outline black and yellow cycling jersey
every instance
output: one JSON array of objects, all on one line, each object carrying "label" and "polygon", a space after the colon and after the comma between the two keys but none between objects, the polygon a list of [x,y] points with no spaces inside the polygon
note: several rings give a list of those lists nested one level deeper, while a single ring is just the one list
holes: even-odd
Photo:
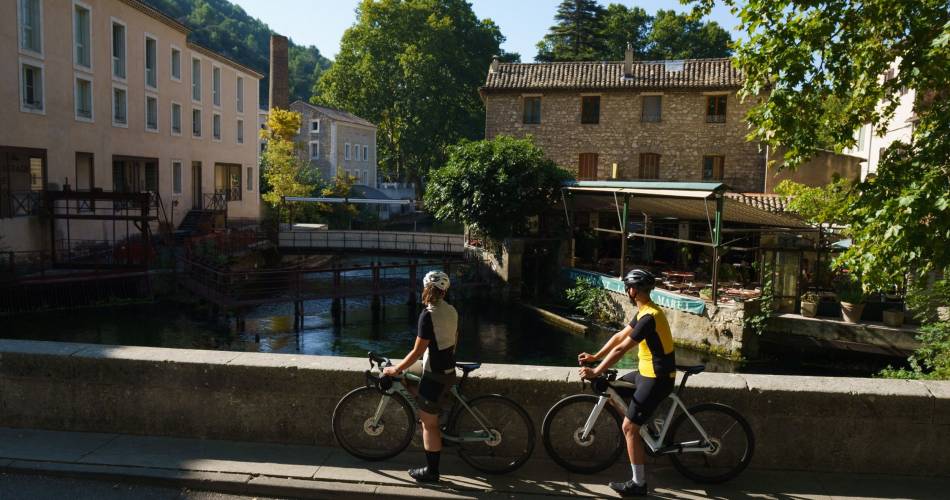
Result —
[{"label": "black and yellow cycling jersey", "polygon": [[669,324],[662,310],[651,302],[640,307],[635,318],[630,324],[633,329],[630,335],[633,340],[639,343],[638,356],[639,360],[638,369],[642,376],[654,378],[664,376],[675,378],[675,360],[673,340]]}]

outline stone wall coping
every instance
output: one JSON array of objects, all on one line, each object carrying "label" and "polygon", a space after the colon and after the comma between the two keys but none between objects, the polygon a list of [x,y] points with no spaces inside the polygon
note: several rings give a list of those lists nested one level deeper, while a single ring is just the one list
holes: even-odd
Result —
[{"label": "stone wall coping", "polygon": [[[282,368],[301,370],[321,370],[359,372],[370,368],[366,358],[352,357],[222,351],[107,345],[0,339],[0,362],[5,354],[16,354],[189,364],[226,365],[238,367]],[[761,393],[792,393],[819,392],[846,395],[876,397],[893,396],[938,399],[943,406],[950,401],[950,381],[929,381],[836,377],[772,375],[737,373],[708,373],[691,376],[687,389],[698,388],[729,390],[744,390]],[[559,367],[486,363],[471,376],[476,379],[490,379],[506,381],[522,381],[580,383],[576,367]]]}]

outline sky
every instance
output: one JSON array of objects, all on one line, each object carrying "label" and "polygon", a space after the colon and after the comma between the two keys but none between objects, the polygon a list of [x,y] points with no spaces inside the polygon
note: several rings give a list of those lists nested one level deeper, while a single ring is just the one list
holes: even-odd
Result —
[{"label": "sky", "polygon": [[[289,37],[298,45],[315,45],[324,56],[334,59],[339,50],[339,43],[344,31],[355,22],[355,10],[360,0],[230,0],[242,7],[250,15],[268,24],[272,30]],[[470,0],[477,16],[482,19],[490,18],[498,25],[507,39],[502,48],[506,51],[520,53],[524,62],[531,62],[536,54],[535,46],[553,23],[553,17],[560,0]],[[620,3],[629,6],[638,5],[653,15],[658,9],[688,10],[677,0],[601,0],[601,4]],[[727,8],[717,3],[710,18],[732,33],[733,38],[739,38],[735,28],[739,21]]]}]

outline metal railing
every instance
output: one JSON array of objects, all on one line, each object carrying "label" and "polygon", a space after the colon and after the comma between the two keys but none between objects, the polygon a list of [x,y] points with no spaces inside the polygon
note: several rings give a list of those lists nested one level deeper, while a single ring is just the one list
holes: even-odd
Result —
[{"label": "metal railing", "polygon": [[464,235],[448,234],[401,232],[365,231],[323,230],[302,231],[281,230],[278,239],[278,247],[285,248],[373,250],[427,253],[460,254],[464,253]]},{"label": "metal railing", "polygon": [[203,193],[202,196],[200,209],[214,211],[227,211],[227,199],[224,192],[215,192],[213,193]]},{"label": "metal railing", "polygon": [[0,217],[21,217],[39,215],[43,207],[42,191],[10,191],[5,200],[7,202],[0,206]]}]

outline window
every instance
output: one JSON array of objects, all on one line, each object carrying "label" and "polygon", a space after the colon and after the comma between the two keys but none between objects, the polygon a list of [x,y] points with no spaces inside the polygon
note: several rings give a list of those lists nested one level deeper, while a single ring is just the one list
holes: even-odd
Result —
[{"label": "window", "polygon": [[213,67],[212,76],[212,88],[213,106],[221,106],[221,69],[218,67]]},{"label": "window", "polygon": [[221,140],[221,115],[217,113],[213,113],[212,130],[214,140],[219,141]]},{"label": "window", "polygon": [[642,96],[642,103],[641,122],[660,122],[662,118],[662,96],[658,95]]},{"label": "window", "polygon": [[244,121],[238,118],[236,126],[236,140],[238,144],[244,144]]},{"label": "window", "polygon": [[192,58],[192,97],[193,101],[200,102],[201,100],[201,61],[197,58]]},{"label": "window", "polygon": [[597,180],[597,165],[598,155],[595,153],[581,153],[579,156],[579,171],[578,180]]},{"label": "window", "polygon": [[539,96],[523,97],[523,124],[541,124],[541,97]]},{"label": "window", "polygon": [[368,161],[368,147],[369,146],[365,145],[363,147],[363,162]]},{"label": "window", "polygon": [[94,186],[94,157],[92,153],[77,152],[75,156],[75,169],[74,188],[78,191],[90,191]]},{"label": "window", "polygon": [[344,152],[344,159],[346,160],[350,160],[351,158],[351,144],[349,143],[345,143]]},{"label": "window", "polygon": [[172,80],[177,81],[181,81],[181,52],[178,48],[173,46],[171,49],[170,68],[170,76]]},{"label": "window", "polygon": [[724,174],[724,156],[703,156],[703,180],[723,180]]},{"label": "window", "polygon": [[353,157],[354,161],[360,161],[360,145],[358,144],[354,144],[353,147]]},{"label": "window", "polygon": [[319,157],[320,155],[320,151],[319,142],[309,142],[310,148],[310,158],[315,160],[320,158]]},{"label": "window", "polygon": [[724,123],[726,118],[726,109],[727,95],[716,95],[714,96],[707,96],[707,102],[706,123]]},{"label": "window", "polygon": [[319,119],[313,119],[315,120],[311,120],[310,132],[313,133],[320,133],[320,126],[321,124]]},{"label": "window", "polygon": [[171,106],[171,131],[172,135],[181,135],[181,111],[182,109],[181,104],[173,102]]},{"label": "window", "polygon": [[361,180],[361,184],[366,185],[367,185],[368,175],[368,174],[367,170],[363,170],[362,173]]},{"label": "window", "polygon": [[173,173],[173,194],[182,194],[182,161],[172,161]]},{"label": "window", "polygon": [[224,194],[227,201],[240,201],[242,198],[242,182],[243,170],[241,165],[223,164],[215,164],[215,192]]},{"label": "window", "polygon": [[158,162],[154,159],[113,156],[113,190],[117,192],[158,192],[159,181]]},{"label": "window", "polygon": [[659,179],[659,169],[660,155],[653,153],[640,153],[639,179]]},{"label": "window", "polygon": [[118,87],[113,87],[113,102],[112,106],[113,116],[112,121],[113,125],[123,126],[127,126],[127,93],[126,89]]},{"label": "window", "polygon": [[146,131],[158,131],[158,98],[154,96],[146,96]]},{"label": "window", "polygon": [[582,96],[581,101],[581,124],[599,124],[600,96]]},{"label": "window", "polygon": [[865,144],[865,140],[867,132],[868,125],[862,125],[858,130],[855,135],[856,143],[854,148],[856,152],[860,152],[864,150]]},{"label": "window", "polygon": [[112,24],[112,71],[113,77],[124,80],[126,77],[126,26],[120,22],[113,19]]},{"label": "window", "polygon": [[28,64],[22,64],[21,79],[21,109],[30,112],[44,112],[43,81],[43,71],[41,67]]},{"label": "window", "polygon": [[75,80],[75,116],[77,120],[84,121],[93,121],[92,82],[86,78],[78,77]]},{"label": "window", "polygon": [[41,55],[43,51],[42,40],[42,13],[41,0],[19,0],[20,44],[21,49]]},{"label": "window", "polygon": [[244,81],[243,77],[237,77],[236,90],[236,108],[238,113],[243,113],[244,109]]},{"label": "window", "polygon": [[89,8],[79,3],[74,3],[73,29],[74,43],[74,64],[79,67],[86,69],[91,69],[92,65],[91,52],[91,36],[90,23],[91,13]]},{"label": "window", "polygon": [[145,43],[145,82],[147,87],[153,88],[157,88],[157,40],[146,34]]},{"label": "window", "polygon": [[253,167],[247,167],[246,170],[246,187],[247,191],[253,191]]},{"label": "window", "polygon": [[7,218],[36,215],[40,214],[40,207],[41,193],[36,192],[43,190],[46,184],[45,173],[45,153],[25,149],[0,147],[0,193],[0,218]]},{"label": "window", "polygon": [[201,109],[193,109],[192,114],[192,129],[193,137],[201,137],[202,133],[201,120]]}]

